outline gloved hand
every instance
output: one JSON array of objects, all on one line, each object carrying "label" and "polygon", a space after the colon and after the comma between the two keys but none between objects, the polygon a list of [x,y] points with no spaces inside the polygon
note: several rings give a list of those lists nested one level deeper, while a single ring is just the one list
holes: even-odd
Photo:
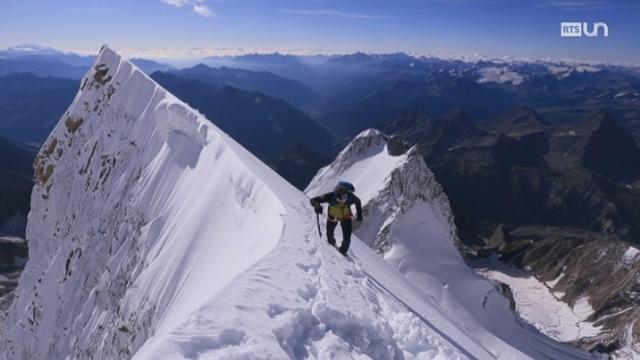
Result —
[{"label": "gloved hand", "polygon": [[322,214],[323,210],[322,206],[316,206],[314,209],[316,214]]},{"label": "gloved hand", "polygon": [[356,220],[358,222],[362,222],[363,220],[363,216],[360,214],[358,214]]}]

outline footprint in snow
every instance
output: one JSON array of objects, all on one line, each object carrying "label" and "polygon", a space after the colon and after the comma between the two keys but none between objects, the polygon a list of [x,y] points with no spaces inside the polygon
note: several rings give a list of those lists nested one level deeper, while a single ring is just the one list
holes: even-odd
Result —
[{"label": "footprint in snow", "polygon": [[306,301],[310,301],[312,299],[317,295],[318,291],[317,287],[316,287],[311,284],[305,284],[305,288],[297,290],[298,295]]},{"label": "footprint in snow", "polygon": [[270,304],[267,310],[267,315],[272,319],[285,312],[289,310],[289,309],[278,304]]},{"label": "footprint in snow", "polygon": [[320,266],[320,264],[318,263],[302,264],[304,263],[296,263],[296,266],[301,269],[307,272],[308,273],[313,274],[317,273],[317,271]]}]

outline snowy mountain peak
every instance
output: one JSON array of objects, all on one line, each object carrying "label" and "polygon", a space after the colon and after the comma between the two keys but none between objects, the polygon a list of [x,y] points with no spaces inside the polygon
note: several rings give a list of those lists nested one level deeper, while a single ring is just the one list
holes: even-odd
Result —
[{"label": "snowy mountain peak", "polygon": [[376,137],[382,135],[382,133],[376,129],[370,128],[363,131],[359,134],[355,137],[357,138],[366,137]]},{"label": "snowy mountain peak", "polygon": [[379,146],[387,145],[386,144],[388,136],[375,129],[368,129],[363,131],[359,134],[347,145],[339,155],[338,158],[339,160],[341,156],[354,156],[362,151],[367,151],[372,148]]},{"label": "snowy mountain peak", "polygon": [[[260,178],[276,177],[272,172],[197,113],[161,88],[134,66],[107,47],[103,47],[94,65],[82,82],[81,90],[40,151],[36,161],[36,184],[33,191],[27,231],[30,255],[6,323],[6,335],[0,343],[3,358],[113,358],[130,357],[152,336],[162,339],[235,277],[274,248],[282,232],[285,209],[278,197]],[[293,188],[283,182],[274,187]]]},{"label": "snowy mountain peak", "polygon": [[366,232],[361,227],[359,234],[361,238],[374,243],[377,251],[386,252],[390,249],[388,227],[391,223],[390,219],[394,219],[406,212],[418,201],[429,202],[439,218],[438,222],[448,235],[446,241],[453,244],[456,235],[448,199],[414,146],[404,152],[394,147],[392,138],[374,129],[364,131],[345,147],[333,163],[319,171],[306,190],[309,195],[314,195],[331,190],[332,185],[341,180],[349,181],[355,184],[358,193],[365,205],[365,214],[378,222],[368,221],[366,225],[372,231]]},{"label": "snowy mountain peak", "polygon": [[[108,47],[103,47],[76,97],[39,152],[35,165],[37,182],[33,191],[27,231],[30,255],[0,336],[0,359],[132,358],[139,359],[243,358],[278,359],[288,358],[341,359],[359,358],[392,359],[404,358],[489,359],[498,353],[521,359],[519,350],[487,341],[432,300],[434,295],[422,293],[355,237],[348,261],[317,235],[315,217],[306,197],[207,120],[165,90]],[[387,157],[394,163],[406,157]]]},{"label": "snowy mountain peak", "polygon": [[[336,174],[344,173],[351,166],[365,159],[369,159],[376,154],[387,160],[393,164],[401,162],[406,158],[406,154],[403,154],[402,150],[397,150],[391,145],[392,141],[390,137],[374,129],[369,129],[362,132],[349,143],[337,156],[333,163],[329,166],[322,168],[306,190],[306,194],[317,193],[319,188],[326,190],[331,188],[339,179],[335,178]],[[371,166],[372,169],[361,169],[361,174],[348,174],[353,178],[344,180],[354,182],[358,181],[360,177],[371,179],[365,183],[367,184],[383,185],[383,182],[388,174],[387,171],[393,166],[380,166],[381,171],[375,171],[376,165],[369,161],[366,166]],[[357,192],[366,199],[369,191],[360,187]],[[389,154],[399,153],[400,156],[394,156]],[[385,163],[380,165],[390,165]]]}]

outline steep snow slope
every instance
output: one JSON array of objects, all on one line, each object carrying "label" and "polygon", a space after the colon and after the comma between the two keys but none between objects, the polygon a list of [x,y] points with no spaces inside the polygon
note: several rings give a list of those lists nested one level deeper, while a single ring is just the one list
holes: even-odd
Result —
[{"label": "steep snow slope", "polygon": [[465,264],[455,245],[456,230],[448,200],[441,187],[413,147],[404,153],[394,140],[379,132],[371,129],[360,134],[341,152],[333,163],[319,171],[306,190],[308,196],[314,196],[331,190],[338,180],[352,181],[363,202],[365,221],[355,229],[355,234],[382,255],[387,262],[401,273],[426,295],[428,300],[442,307],[475,335],[483,345],[496,354],[509,357],[514,347],[534,358],[588,357],[587,355],[562,344],[555,343],[527,325],[514,315],[509,302],[500,292],[496,285],[479,276]]},{"label": "steep snow slope", "polygon": [[[199,114],[161,88],[129,62],[104,47],[74,101],[43,146],[36,161],[36,180],[27,232],[30,254],[0,339],[0,359],[119,359],[246,358],[269,359],[296,358],[451,359],[492,357],[466,325],[458,323],[428,295],[408,282],[367,247],[354,239],[354,262],[349,262],[318,238],[307,198]],[[508,348],[507,358],[523,358],[517,350]]]}]

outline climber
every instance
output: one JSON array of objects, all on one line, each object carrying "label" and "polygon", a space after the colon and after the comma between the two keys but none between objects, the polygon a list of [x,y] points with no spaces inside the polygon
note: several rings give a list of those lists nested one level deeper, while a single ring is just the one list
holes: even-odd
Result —
[{"label": "climber", "polygon": [[360,199],[354,193],[355,189],[353,185],[347,182],[339,181],[333,191],[320,196],[315,197],[310,200],[311,206],[313,206],[317,214],[322,214],[323,209],[321,203],[329,203],[328,216],[326,226],[327,238],[330,245],[336,246],[336,241],[334,237],[334,230],[339,222],[342,230],[343,238],[339,250],[345,257],[349,248],[352,229],[352,220],[354,217],[350,207],[355,204],[357,214],[356,221],[361,222],[363,217]]}]

